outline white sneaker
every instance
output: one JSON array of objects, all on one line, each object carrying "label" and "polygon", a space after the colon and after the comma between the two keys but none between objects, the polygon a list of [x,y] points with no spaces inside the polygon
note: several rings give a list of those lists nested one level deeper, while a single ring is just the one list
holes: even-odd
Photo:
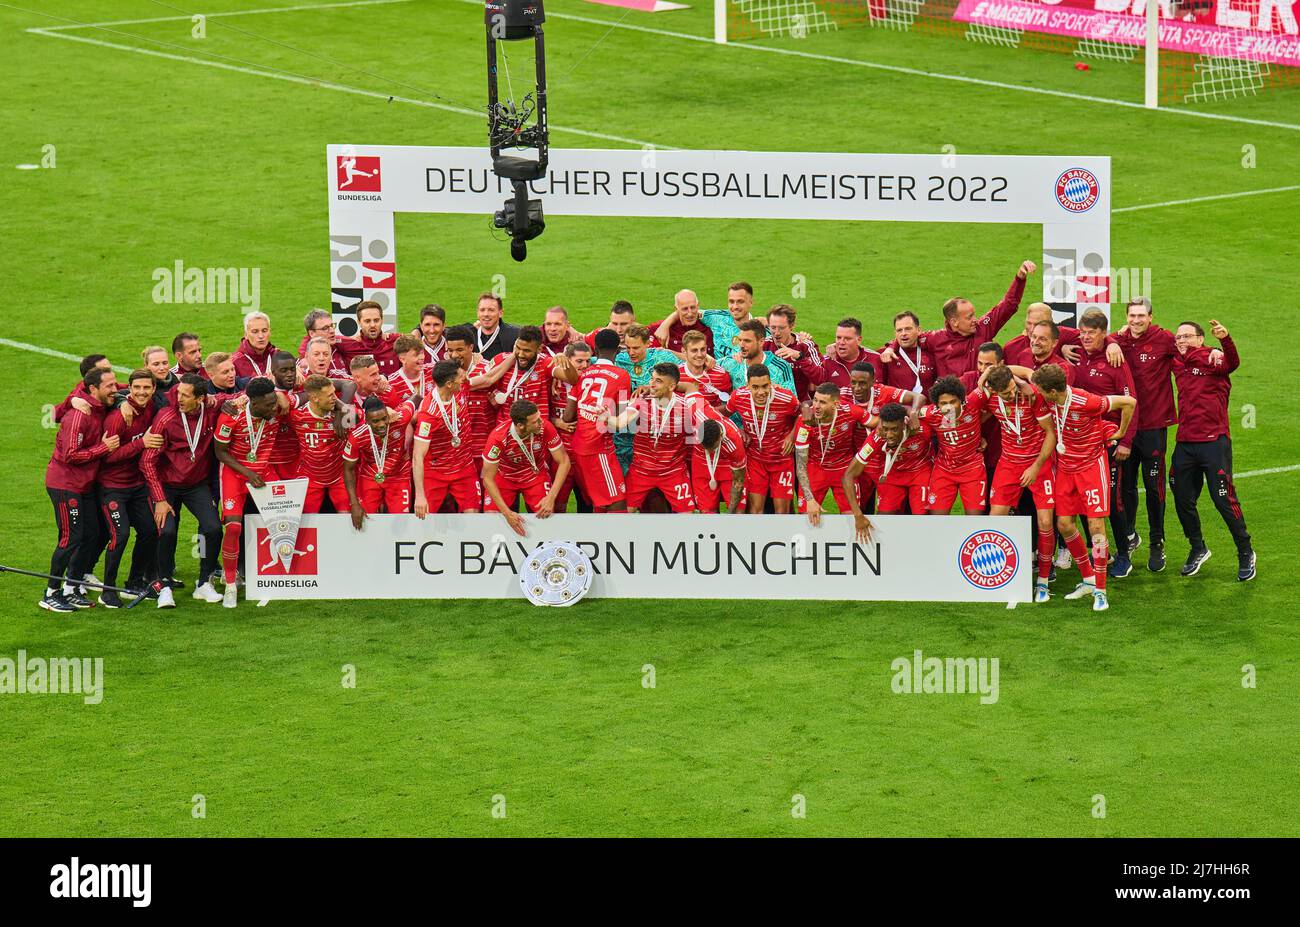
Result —
[{"label": "white sneaker", "polygon": [[1093,594],[1097,591],[1096,589],[1095,582],[1084,581],[1079,583],[1073,591],[1063,596],[1067,600],[1077,600]]},{"label": "white sneaker", "polygon": [[1099,612],[1108,610],[1108,602],[1106,590],[1095,590],[1093,594],[1094,599],[1093,604],[1093,611]]},{"label": "white sneaker", "polygon": [[238,599],[238,586],[234,583],[226,585],[222,601],[223,607],[228,608],[233,608],[237,607]]},{"label": "white sneaker", "polygon": [[1054,566],[1058,569],[1069,569],[1073,563],[1073,559],[1068,549],[1064,548],[1059,548],[1056,553],[1054,560]]},{"label": "white sneaker", "polygon": [[210,582],[196,587],[193,592],[193,598],[209,603],[215,603],[223,601],[223,595],[217,592]]},{"label": "white sneaker", "polygon": [[1035,587],[1034,600],[1035,604],[1039,604],[1048,602],[1050,598],[1050,593],[1048,584],[1044,581],[1037,581]]},{"label": "white sneaker", "polygon": [[157,608],[176,608],[172,589],[165,585],[159,592],[157,602]]}]

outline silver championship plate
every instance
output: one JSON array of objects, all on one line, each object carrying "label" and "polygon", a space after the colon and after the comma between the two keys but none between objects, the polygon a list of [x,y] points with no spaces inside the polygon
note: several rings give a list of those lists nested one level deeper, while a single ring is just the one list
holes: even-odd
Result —
[{"label": "silver championship plate", "polygon": [[524,563],[520,573],[520,584],[526,598],[536,606],[569,606],[583,598],[592,585],[593,569],[589,557],[572,542],[548,541],[538,546]]}]

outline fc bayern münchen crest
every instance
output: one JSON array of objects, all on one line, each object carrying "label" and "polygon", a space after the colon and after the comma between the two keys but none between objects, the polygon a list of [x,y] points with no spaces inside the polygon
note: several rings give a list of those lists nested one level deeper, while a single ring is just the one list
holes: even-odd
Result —
[{"label": "fc bayern m\u00fcnchen crest", "polygon": [[1000,588],[1010,583],[1018,571],[1019,555],[1014,543],[1010,537],[1001,531],[985,530],[973,534],[964,541],[958,550],[958,566],[967,581],[978,588],[989,590]]},{"label": "fc bayern m\u00fcnchen crest", "polygon": [[520,584],[526,598],[536,606],[569,606],[581,599],[590,590],[593,574],[593,569],[589,557],[572,542],[548,541],[538,546],[524,563],[520,573]]}]

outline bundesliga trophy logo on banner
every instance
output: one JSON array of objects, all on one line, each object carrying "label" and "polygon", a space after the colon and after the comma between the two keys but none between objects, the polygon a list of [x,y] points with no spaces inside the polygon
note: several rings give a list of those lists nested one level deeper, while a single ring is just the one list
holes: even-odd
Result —
[{"label": "bundesliga trophy logo on banner", "polygon": [[262,488],[248,487],[259,510],[267,535],[267,540],[272,558],[266,565],[271,566],[277,559],[288,573],[296,551],[296,544],[309,480],[305,478],[267,482]]}]

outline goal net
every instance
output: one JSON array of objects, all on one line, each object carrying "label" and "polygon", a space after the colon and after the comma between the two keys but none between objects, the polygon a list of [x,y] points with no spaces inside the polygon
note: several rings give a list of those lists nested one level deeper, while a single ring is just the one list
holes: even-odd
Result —
[{"label": "goal net", "polygon": [[715,27],[718,41],[808,37],[817,33],[864,28],[910,32],[1011,49],[1022,48],[1068,53],[1082,62],[1103,61],[1133,66],[1136,80],[1144,79],[1151,31],[1158,37],[1157,67],[1146,77],[1148,105],[1190,104],[1252,96],[1271,88],[1300,86],[1300,0],[1157,0],[1158,24],[1148,30],[1146,0],[715,0]]}]

